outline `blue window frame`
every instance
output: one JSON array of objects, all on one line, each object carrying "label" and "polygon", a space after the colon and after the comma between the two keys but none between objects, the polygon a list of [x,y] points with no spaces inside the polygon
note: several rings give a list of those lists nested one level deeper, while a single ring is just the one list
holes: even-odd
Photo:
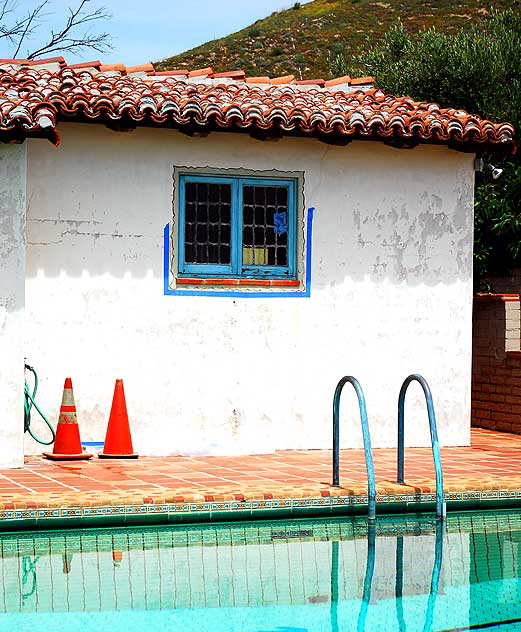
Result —
[{"label": "blue window frame", "polygon": [[286,179],[191,175],[180,174],[179,179],[179,208],[178,273],[180,277],[231,277],[296,279],[296,179]]}]

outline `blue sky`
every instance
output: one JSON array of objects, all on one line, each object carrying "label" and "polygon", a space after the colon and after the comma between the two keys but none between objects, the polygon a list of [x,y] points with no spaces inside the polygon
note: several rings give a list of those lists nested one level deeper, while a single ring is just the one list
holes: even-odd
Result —
[{"label": "blue sky", "polygon": [[[79,56],[68,53],[64,54],[69,63],[102,58],[106,63],[120,62],[131,65],[159,60],[194,47],[209,40],[230,34],[275,11],[290,7],[294,4],[293,0],[110,0],[91,0],[91,7],[105,6],[113,17],[108,23],[96,27],[109,32],[114,36],[114,50],[102,55],[89,51]],[[76,6],[78,0],[51,0],[48,19],[48,27],[58,25],[59,17],[64,15],[68,6]],[[19,11],[34,5],[37,0],[19,0]],[[31,43],[38,44],[43,37],[37,37]],[[1,56],[8,57],[8,50],[3,50]],[[20,56],[27,51],[22,49]]]}]

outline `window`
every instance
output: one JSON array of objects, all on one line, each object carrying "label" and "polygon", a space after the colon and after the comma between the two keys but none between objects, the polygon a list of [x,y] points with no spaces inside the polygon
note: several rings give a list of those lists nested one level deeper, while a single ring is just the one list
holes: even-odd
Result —
[{"label": "window", "polygon": [[255,179],[247,177],[180,175],[179,184],[179,277],[232,277],[286,279],[296,279],[296,179]]}]

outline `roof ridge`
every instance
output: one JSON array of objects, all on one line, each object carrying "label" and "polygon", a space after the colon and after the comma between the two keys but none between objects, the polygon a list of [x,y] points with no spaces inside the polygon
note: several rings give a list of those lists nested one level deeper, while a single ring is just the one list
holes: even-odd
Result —
[{"label": "roof ridge", "polygon": [[104,64],[98,60],[73,64],[68,64],[62,56],[33,60],[13,58],[9,59],[0,59],[0,68],[7,65],[36,67],[40,66],[50,70],[47,66],[56,66],[56,71],[68,68],[78,71],[92,69],[102,73],[119,73],[123,76],[171,77],[182,76],[189,80],[196,79],[201,80],[220,79],[251,84],[274,85],[295,85],[307,88],[322,88],[349,89],[353,86],[360,87],[374,87],[374,79],[371,77],[353,78],[346,76],[331,79],[313,78],[297,80],[293,74],[275,77],[269,77],[247,76],[243,70],[239,69],[217,72],[211,67],[196,69],[176,69],[164,71],[157,71],[153,64],[149,63],[133,66],[127,66],[121,63]]}]

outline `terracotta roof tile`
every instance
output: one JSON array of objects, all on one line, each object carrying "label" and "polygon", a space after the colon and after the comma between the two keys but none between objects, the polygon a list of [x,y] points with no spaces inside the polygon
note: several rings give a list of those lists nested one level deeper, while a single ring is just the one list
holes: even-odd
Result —
[{"label": "terracotta roof tile", "polygon": [[320,78],[321,79],[316,79],[300,80],[296,82],[299,85],[316,85],[321,86],[321,87],[325,85],[325,80]]},{"label": "terracotta roof tile", "polygon": [[188,76],[191,77],[198,77],[207,76],[213,74],[213,69],[212,67],[208,67],[206,68],[190,71],[189,70]]},{"label": "terracotta roof tile", "polygon": [[356,85],[373,84],[374,82],[374,78],[372,77],[361,77],[363,78],[359,78],[351,79],[350,81],[351,85]]},{"label": "terracotta roof tile", "polygon": [[344,76],[332,79],[325,82],[325,86],[328,87],[343,84],[347,84],[351,83],[351,77],[349,76]]},{"label": "terracotta roof tile", "polygon": [[209,76],[212,78],[229,78],[237,80],[245,80],[246,78],[245,72],[241,70],[232,71],[219,73],[214,73]]},{"label": "terracotta roof tile", "polygon": [[[219,82],[219,76],[234,73],[219,73],[214,79],[211,67],[188,73],[184,70],[150,74],[148,65],[141,66],[148,76],[125,74],[136,70],[119,64],[101,65],[100,69],[63,67],[59,70],[17,65],[20,60],[10,60],[0,68],[0,139],[8,140],[40,135],[58,142],[57,123],[67,120],[113,123],[119,120],[137,125],[161,125],[180,128],[184,127],[267,133],[309,135],[336,142],[347,142],[352,139],[378,140],[413,145],[419,142],[449,144],[473,151],[479,146],[513,152],[515,148],[513,126],[507,123],[493,123],[461,110],[443,109],[433,103],[419,103],[408,97],[399,98],[367,86],[368,78],[363,78],[359,87],[347,77],[325,82],[323,90],[318,80],[298,86],[291,75],[270,80],[266,77],[249,77],[244,81],[237,70],[229,82]],[[343,87],[333,90],[326,89],[335,85]]]},{"label": "terracotta roof tile", "polygon": [[189,71],[185,69],[176,69],[178,70],[160,71],[156,71],[155,74],[157,76],[182,76],[187,77],[189,73]]},{"label": "terracotta roof tile", "polygon": [[101,61],[95,60],[97,61],[84,62],[76,64],[69,65],[68,67],[74,69],[91,68],[95,68],[100,69],[102,65]]},{"label": "terracotta roof tile", "polygon": [[126,72],[126,66],[123,64],[102,64],[100,70],[102,72],[108,72],[115,71],[122,72],[124,75]]},{"label": "terracotta roof tile", "polygon": [[31,66],[35,66],[47,64],[52,63],[58,63],[62,66],[67,66],[65,59],[61,55],[56,57],[39,59],[28,61],[27,65]]},{"label": "terracotta roof tile", "polygon": [[270,77],[266,76],[262,77],[257,77],[253,76],[255,77],[247,77],[245,81],[247,82],[245,83],[266,84],[270,84]]},{"label": "terracotta roof tile", "polygon": [[128,67],[126,67],[126,70],[127,74],[140,73],[145,72],[150,72],[154,73],[155,71],[154,67],[152,64],[148,63],[149,64],[144,64],[136,66]]},{"label": "terracotta roof tile", "polygon": [[5,59],[0,59],[0,65],[12,64],[17,65],[27,65],[30,63],[29,60],[25,59],[18,58],[14,59],[12,58],[9,58]]},{"label": "terracotta roof tile", "polygon": [[277,85],[286,84],[294,82],[295,77],[293,76],[295,75],[287,75],[285,76],[278,77],[270,79],[270,83],[273,85]]}]

